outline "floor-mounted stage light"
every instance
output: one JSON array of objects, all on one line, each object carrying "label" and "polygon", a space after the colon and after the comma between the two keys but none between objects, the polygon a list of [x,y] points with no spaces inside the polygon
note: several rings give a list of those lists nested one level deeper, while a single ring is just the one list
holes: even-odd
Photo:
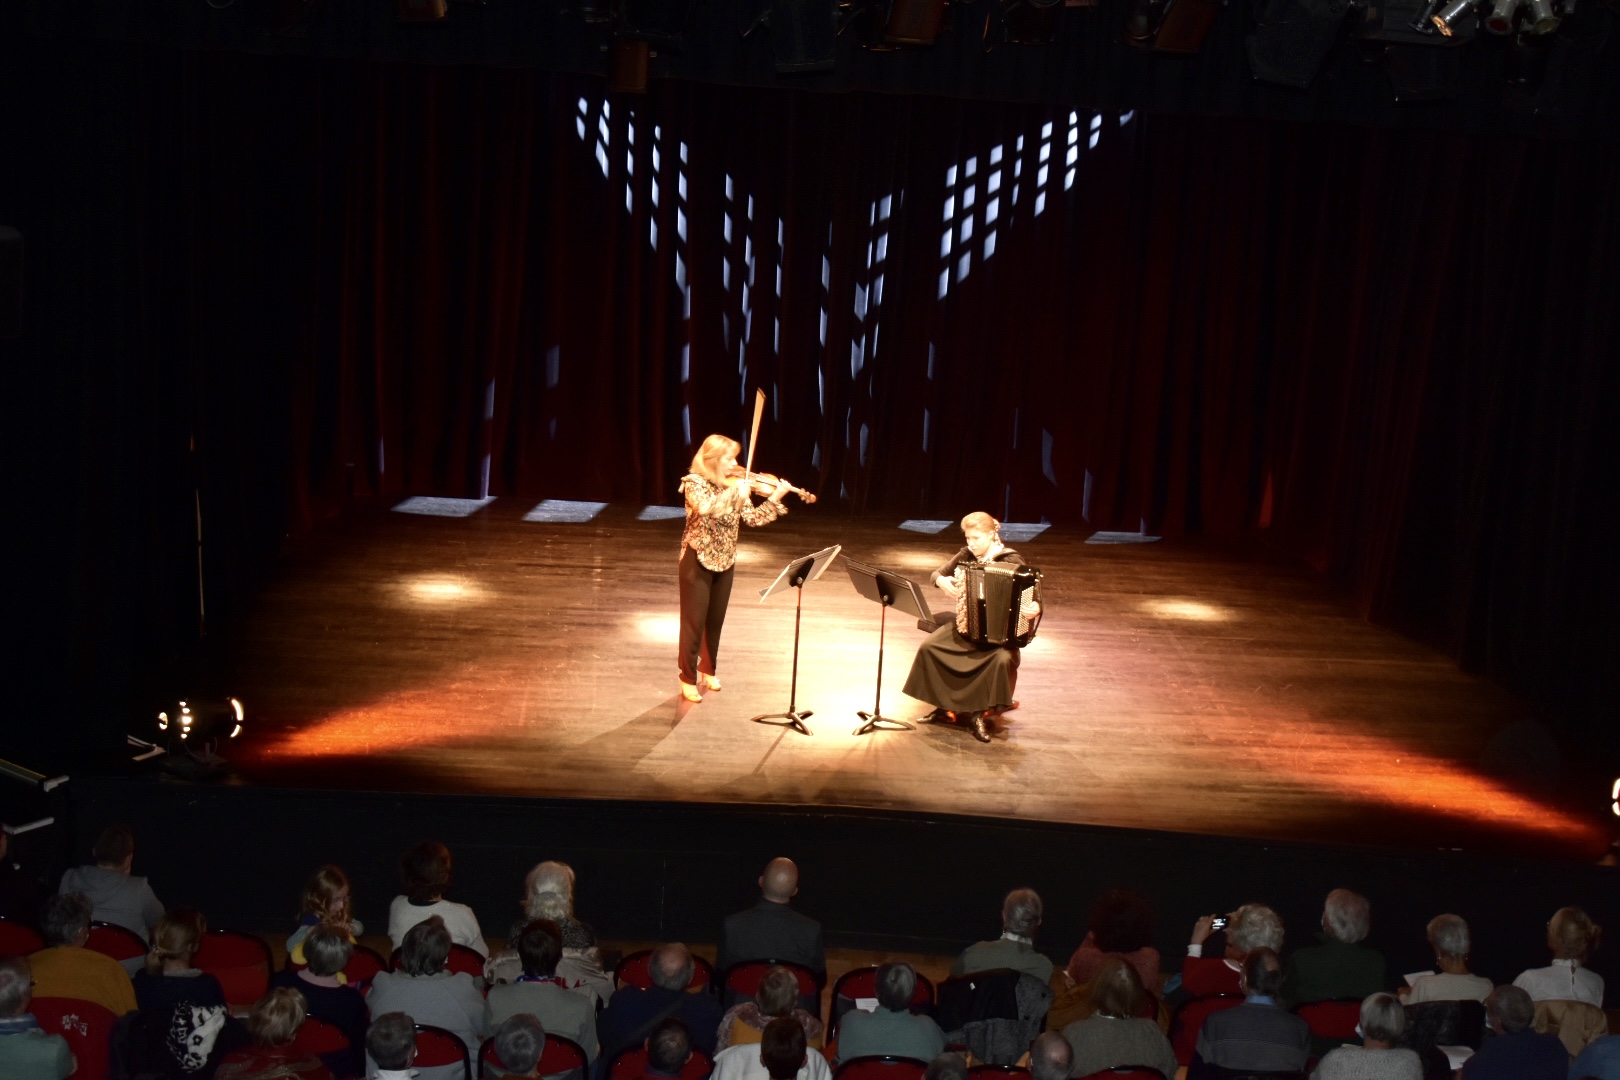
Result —
[{"label": "floor-mounted stage light", "polygon": [[219,744],[241,736],[245,723],[245,710],[240,698],[191,697],[180,700],[172,707],[157,713],[157,743],[167,751],[163,766],[173,771],[193,776],[216,770],[225,764],[218,752]]}]

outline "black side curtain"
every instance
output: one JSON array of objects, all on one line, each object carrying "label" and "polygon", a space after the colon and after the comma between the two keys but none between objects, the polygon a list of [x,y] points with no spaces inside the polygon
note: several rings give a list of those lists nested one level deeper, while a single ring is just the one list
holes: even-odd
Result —
[{"label": "black side curtain", "polygon": [[13,59],[6,139],[25,150],[0,192],[29,245],[28,323],[13,378],[21,396],[17,480],[72,479],[43,502],[67,535],[32,556],[67,588],[60,626],[72,662],[120,678],[195,634],[194,502],[211,528],[204,575],[218,620],[237,618],[280,545],[361,500],[421,494],[670,502],[694,444],[711,431],[742,435],[756,388],[771,398],[757,461],[821,495],[823,512],[955,518],[972,509],[1093,529],[1260,539],[1351,588],[1363,611],[1569,712],[1612,701],[1615,510],[1605,482],[1616,461],[1620,175],[1614,146],[1127,114],[875,94],[823,95],[662,82],[640,97],[608,97],[597,80],[522,70],[428,67],[178,52],[84,41]]}]

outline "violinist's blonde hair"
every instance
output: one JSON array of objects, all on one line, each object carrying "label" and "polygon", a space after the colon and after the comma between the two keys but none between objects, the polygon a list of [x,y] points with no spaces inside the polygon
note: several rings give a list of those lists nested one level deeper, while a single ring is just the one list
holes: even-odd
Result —
[{"label": "violinist's blonde hair", "polygon": [[719,464],[728,455],[735,456],[740,453],[740,444],[728,437],[718,434],[712,434],[705,439],[692,459],[689,471],[717,484],[724,483],[727,478],[719,474]]}]

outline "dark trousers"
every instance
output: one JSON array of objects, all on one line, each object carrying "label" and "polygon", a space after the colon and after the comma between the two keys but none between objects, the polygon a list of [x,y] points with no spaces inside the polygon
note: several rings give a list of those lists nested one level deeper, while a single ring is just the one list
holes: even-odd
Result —
[{"label": "dark trousers", "polygon": [[699,673],[715,674],[720,640],[732,586],[734,567],[718,572],[703,568],[694,549],[687,548],[682,555],[679,568],[680,626],[678,662],[681,682],[696,685]]}]

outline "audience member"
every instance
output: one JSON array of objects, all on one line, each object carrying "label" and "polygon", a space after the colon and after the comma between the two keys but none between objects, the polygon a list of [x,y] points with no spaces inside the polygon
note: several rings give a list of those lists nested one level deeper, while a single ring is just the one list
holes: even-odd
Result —
[{"label": "audience member", "polygon": [[40,997],[62,997],[93,1001],[119,1016],[137,1009],[137,1003],[130,977],[117,961],[84,947],[89,935],[92,908],[89,901],[80,893],[70,892],[48,898],[41,911],[40,930],[47,947],[30,957],[34,983],[34,995]]},{"label": "audience member", "polygon": [[227,1055],[214,1074],[214,1080],[332,1080],[332,1075],[319,1059],[294,1047],[294,1039],[306,1016],[306,1003],[300,991],[287,987],[278,987],[270,990],[252,1006],[247,1019],[247,1030],[252,1043],[246,1047]]},{"label": "audience member", "polygon": [[484,998],[473,978],[464,972],[451,972],[445,967],[452,939],[441,917],[434,915],[409,929],[404,936],[399,971],[379,973],[374,979],[367,1003],[373,1016],[395,1011],[407,1013],[415,1023],[441,1027],[459,1036],[470,1050],[478,1046],[484,1033]]},{"label": "audience member", "polygon": [[10,856],[10,835],[0,829],[0,918],[35,927],[41,906],[47,894],[38,879]]},{"label": "audience member", "polygon": [[681,1020],[667,1019],[660,1023],[647,1038],[645,1044],[647,1063],[644,1076],[653,1080],[673,1080],[681,1075],[687,1063],[692,1058],[692,1046],[689,1032]]},{"label": "audience member", "polygon": [[546,920],[536,920],[523,928],[515,942],[523,967],[523,974],[514,982],[491,987],[485,1004],[484,1027],[491,1031],[511,1017],[524,1014],[532,1015],[549,1033],[569,1039],[581,1047],[590,1061],[595,1061],[598,1051],[595,1011],[588,997],[570,991],[556,975],[562,948],[562,935],[556,924]]},{"label": "audience member", "polygon": [[22,957],[0,958],[0,1074],[10,1080],[65,1080],[76,1070],[77,1064],[65,1038],[41,1030],[35,1017],[28,1011],[32,996],[32,979],[28,960]]},{"label": "audience member", "polygon": [[779,857],[771,860],[758,880],[761,896],[755,906],[727,917],[723,922],[717,952],[717,967],[722,973],[736,964],[748,961],[770,960],[800,964],[820,976],[826,972],[822,928],[819,922],[795,910],[790,904],[799,888],[799,869],[791,859]]},{"label": "audience member", "polygon": [[694,1046],[710,1054],[714,1054],[716,1033],[721,1014],[718,1004],[709,993],[687,993],[694,969],[692,955],[684,944],[668,943],[654,950],[649,962],[650,988],[624,986],[615,992],[598,1018],[598,1029],[603,1053],[609,1059],[627,1047],[641,1044],[656,1025],[666,1018],[680,1019],[686,1026]]},{"label": "audience member", "polygon": [[537,920],[549,921],[556,925],[562,940],[562,954],[557,966],[556,976],[565,987],[589,999],[594,1010],[609,998],[614,990],[612,977],[604,970],[601,954],[593,928],[574,916],[574,871],[567,863],[546,860],[536,865],[526,876],[521,904],[523,919],[512,927],[507,948],[491,958],[486,966],[486,977],[490,985],[515,981],[524,972],[514,944],[524,927]]},{"label": "audience member", "polygon": [[1462,1080],[1564,1080],[1571,1058],[1564,1045],[1555,1035],[1538,1033],[1531,1029],[1535,1012],[1534,1003],[1527,992],[1516,986],[1496,986],[1486,1000],[1487,1015],[1494,1037],[1485,1039],[1478,1051],[1462,1066]]},{"label": "audience member", "polygon": [[544,1052],[547,1035],[545,1027],[536,1016],[519,1013],[507,1017],[493,1031],[494,1054],[505,1077],[520,1078],[536,1078],[540,1076],[539,1065]]},{"label": "audience member", "polygon": [[924,1080],[968,1080],[968,1068],[965,1058],[959,1053],[948,1051],[937,1056],[930,1061],[924,1073]]},{"label": "audience member", "polygon": [[1376,993],[1366,997],[1361,1006],[1359,1027],[1362,1037],[1362,1046],[1344,1045],[1328,1051],[1312,1074],[1312,1080],[1423,1080],[1423,1069],[1419,1056],[1414,1050],[1396,1047],[1405,1025],[1405,1013],[1397,998],[1389,993]]},{"label": "audience member", "polygon": [[999,939],[979,942],[969,946],[956,960],[951,970],[953,976],[1004,968],[1030,974],[1044,983],[1050,981],[1054,966],[1051,960],[1035,951],[1034,938],[1041,924],[1043,911],[1041,898],[1033,889],[1021,888],[1008,893],[1003,902],[1002,913],[1003,931]]},{"label": "audience member", "polygon": [[1075,1075],[1082,1076],[1119,1066],[1145,1065],[1157,1068],[1167,1076],[1174,1076],[1178,1066],[1171,1046],[1157,1022],[1139,1015],[1144,992],[1137,969],[1122,956],[1105,957],[1092,975],[1090,987],[1091,1016],[1064,1026],[1061,1034],[1071,1047]]},{"label": "audience member", "polygon": [[336,865],[328,864],[318,869],[305,884],[300,900],[300,918],[298,926],[285,942],[290,964],[305,965],[304,941],[314,927],[325,923],[340,928],[352,944],[363,931],[363,925],[352,916],[352,889],[345,872]]},{"label": "audience member", "polygon": [[1263,948],[1279,953],[1284,939],[1284,926],[1279,914],[1263,904],[1247,903],[1228,915],[1224,930],[1225,940],[1224,954],[1220,956],[1204,955],[1205,942],[1216,932],[1213,925],[1217,916],[1207,914],[1196,922],[1182,967],[1182,989],[1195,996],[1239,992],[1243,962],[1251,950]]},{"label": "audience member", "polygon": [[165,910],[145,878],[131,875],[135,845],[133,832],[125,825],[110,825],[101,832],[92,849],[93,864],[73,868],[64,873],[58,893],[80,892],[89,900],[92,909],[91,920],[120,925],[134,932],[145,942]]},{"label": "audience member", "polygon": [[1431,920],[1427,927],[1427,938],[1435,954],[1438,973],[1419,976],[1411,985],[1400,989],[1400,996],[1408,1005],[1434,1001],[1484,1001],[1494,987],[1489,980],[1471,973],[1467,964],[1472,942],[1469,927],[1461,917],[1454,914],[1442,914]]},{"label": "audience member", "polygon": [[880,966],[876,975],[876,995],[878,1007],[871,1012],[852,1010],[842,1017],[838,1031],[837,1057],[840,1064],[853,1058],[871,1055],[891,1055],[930,1061],[943,1052],[945,1045],[943,1033],[932,1017],[910,1012],[917,978],[914,968],[906,962],[890,962]]},{"label": "audience member", "polygon": [[308,1015],[334,1026],[348,1038],[348,1048],[321,1055],[322,1061],[336,1077],[349,1077],[363,1074],[368,1011],[365,999],[359,991],[345,982],[341,976],[352,955],[352,944],[343,922],[319,923],[310,928],[303,941],[304,967],[283,969],[272,978],[272,985],[296,989],[304,995]]},{"label": "audience member", "polygon": [[453,882],[452,856],[448,848],[436,841],[422,841],[409,849],[402,858],[400,865],[404,894],[395,897],[390,906],[388,934],[395,948],[401,948],[408,930],[431,916],[439,915],[453,942],[471,948],[487,959],[489,952],[476,917],[470,907],[442,898]]},{"label": "audience member", "polygon": [[830,1080],[832,1072],[823,1054],[808,1052],[802,1025],[790,1018],[779,1018],[767,1023],[759,1044],[735,1045],[717,1054],[711,1080]]},{"label": "audience member", "polygon": [[193,909],[180,907],[166,911],[153,930],[144,968],[131,980],[142,1019],[142,1044],[146,1063],[168,1072],[194,1073],[236,1048],[243,1042],[242,1032],[230,1023],[228,1006],[218,978],[193,966],[193,959],[207,930],[203,915]]},{"label": "audience member", "polygon": [[1547,925],[1547,943],[1553,957],[1550,966],[1523,971],[1514,981],[1513,985],[1527,992],[1533,1001],[1562,1000],[1582,1001],[1602,1009],[1604,984],[1602,977],[1586,968],[1586,962],[1601,940],[1601,928],[1579,907],[1564,907],[1557,911]]},{"label": "audience member", "polygon": [[1030,1068],[1033,1080],[1067,1080],[1073,1067],[1073,1056],[1071,1044],[1060,1034],[1048,1031],[1037,1037],[1030,1047]]},{"label": "audience member", "polygon": [[1136,970],[1143,987],[1157,994],[1161,981],[1159,952],[1151,944],[1154,933],[1154,912],[1148,899],[1137,891],[1111,888],[1097,899],[1090,909],[1087,934],[1067,964],[1066,973],[1072,984],[1088,984],[1106,956],[1120,956]]},{"label": "audience member", "polygon": [[822,1024],[818,1017],[797,1006],[799,999],[799,982],[794,973],[785,967],[771,968],[761,981],[752,1000],[738,1003],[723,1015],[717,1027],[716,1051],[722,1050],[733,1044],[755,1043],[760,1040],[765,1026],[772,1019],[787,1017],[798,1020],[805,1030],[807,1044],[813,1048],[821,1047],[824,1032]]},{"label": "audience member", "polygon": [[1239,983],[1246,999],[1241,1005],[1209,1015],[1198,1035],[1194,1059],[1187,1073],[1187,1080],[1199,1080],[1220,1075],[1220,1070],[1298,1071],[1304,1068],[1310,1051],[1311,1033],[1305,1020],[1279,1006],[1278,997],[1283,977],[1281,963],[1273,949],[1262,947],[1250,950],[1243,962]]},{"label": "audience member", "polygon": [[1575,1059],[1569,1070],[1568,1080],[1620,1080],[1620,1036],[1610,1035],[1599,1038],[1587,1046]]},{"label": "audience member", "polygon": [[417,1053],[415,1023],[409,1015],[399,1012],[377,1014],[367,1031],[365,1045],[367,1056],[375,1065],[370,1074],[372,1080],[411,1080],[418,1075],[412,1068]]},{"label": "audience member", "polygon": [[1361,944],[1370,930],[1370,906],[1363,896],[1341,887],[1329,893],[1324,906],[1318,945],[1300,948],[1288,959],[1281,998],[1291,1006],[1309,1002],[1339,999],[1364,999],[1385,987],[1385,960],[1380,953]]}]

